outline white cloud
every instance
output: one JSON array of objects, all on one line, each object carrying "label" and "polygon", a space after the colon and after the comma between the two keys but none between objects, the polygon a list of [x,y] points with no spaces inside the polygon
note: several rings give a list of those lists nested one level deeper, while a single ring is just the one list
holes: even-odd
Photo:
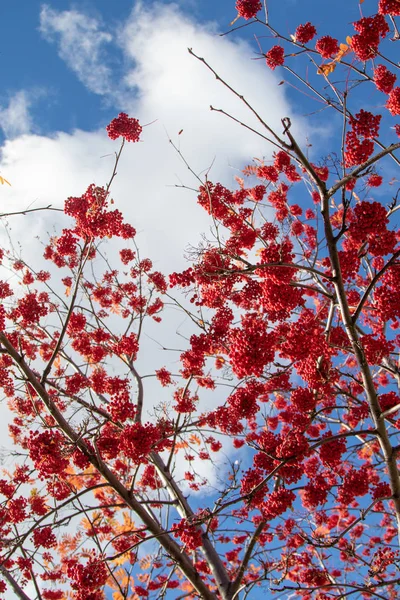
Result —
[{"label": "white cloud", "polygon": [[111,78],[112,71],[106,63],[107,52],[106,47],[112,40],[112,36],[108,33],[100,30],[101,25],[97,20],[76,10],[64,11],[54,10],[47,5],[43,5],[40,14],[40,31],[49,42],[58,42],[58,49],[59,55],[66,63],[70,69],[74,71],[80,81],[86,85],[90,91],[100,94],[107,94],[112,87]]},{"label": "white cloud", "polygon": [[[239,93],[244,93],[271,126],[281,130],[281,116],[294,115],[276,75],[267,70],[262,61],[251,61],[252,49],[244,43],[218,37],[214,25],[202,26],[192,21],[173,6],[157,5],[150,12],[140,6],[134,10],[128,22],[121,25],[117,38],[125,61],[125,79],[118,88],[112,87],[109,67],[104,66],[103,78],[98,79],[103,54],[111,42],[111,34],[102,31],[100,23],[77,11],[58,12],[48,7],[42,8],[41,27],[44,35],[57,40],[60,55],[88,88],[114,102],[123,102],[121,108],[144,123],[153,123],[143,129],[142,143],[126,145],[112,190],[115,205],[136,228],[142,256],[151,256],[157,269],[169,272],[187,267],[183,252],[189,243],[197,245],[201,232],[207,232],[210,224],[208,216],[196,203],[196,192],[175,188],[182,182],[193,187],[199,186],[168,142],[166,131],[179,146],[192,168],[199,174],[212,165],[209,179],[231,185],[235,174],[254,157],[270,156],[273,150],[266,142],[220,114],[210,112],[209,105],[214,105],[258,127],[256,120],[238,99],[222,86],[204,66],[187,53],[188,45],[206,59]],[[32,204],[36,207],[50,204],[59,208],[66,197],[82,194],[91,182],[101,185],[107,182],[113,167],[113,154],[119,143],[110,141],[103,130],[88,132],[77,130],[69,134],[60,131],[52,136],[27,135],[6,142],[1,152],[0,171],[14,185],[2,194],[2,210],[21,210]],[[53,213],[46,212],[10,220],[13,237],[20,240],[26,258],[41,261],[35,236],[45,243],[47,235],[58,220]],[[179,356],[175,353],[169,356],[147,339],[140,371],[149,373]],[[165,322],[154,330],[154,335],[164,347],[185,346],[181,338],[171,340],[185,318],[179,315],[174,318],[166,317]],[[159,399],[159,392],[149,385],[151,398]],[[301,120],[293,118],[298,130],[301,136]],[[87,36],[85,46],[80,40]]]},{"label": "white cloud", "polygon": [[32,128],[32,120],[29,111],[32,101],[27,92],[23,90],[21,90],[12,95],[9,101],[8,106],[4,107],[0,107],[0,126],[7,138],[14,138],[30,132]]},{"label": "white cloud", "polygon": [[[198,61],[188,54],[188,45],[205,58],[239,92],[248,93],[248,98],[273,127],[281,129],[280,118],[292,113],[278,78],[264,67],[263,61],[251,61],[252,50],[246,43],[219,37],[213,25],[199,25],[183,15],[176,7],[160,4],[152,7],[151,13],[141,6],[134,9],[127,23],[121,24],[117,37],[124,55],[126,76],[120,88],[109,87],[109,69],[104,65],[104,77],[98,77],[102,55],[111,41],[111,34],[102,30],[100,22],[75,10],[59,12],[45,5],[41,12],[41,30],[50,39],[56,36],[60,55],[89,89],[112,99],[117,96],[124,101],[123,110],[140,119],[141,123],[153,123],[144,129],[141,143],[126,147],[113,189],[116,204],[142,234],[139,239],[145,253],[158,259],[160,267],[168,270],[184,266],[183,251],[189,242],[197,243],[200,232],[208,230],[208,217],[195,203],[195,193],[173,187],[183,182],[194,187],[198,184],[168,143],[167,132],[180,147],[193,169],[199,173],[213,165],[209,178],[231,184],[237,171],[254,156],[270,155],[273,149],[263,140],[221,115],[209,111],[210,103],[256,126],[256,121],[245,107]],[[99,185],[107,181],[112,170],[113,156],[108,156],[119,144],[108,140],[104,131],[85,132],[78,130],[70,134],[58,133],[50,137],[33,135],[7,142],[2,151],[2,172],[14,185],[6,194],[13,206],[24,208],[34,200],[35,206],[51,203],[59,206],[67,196],[82,193],[93,180]],[[301,124],[301,119],[292,120]]]}]

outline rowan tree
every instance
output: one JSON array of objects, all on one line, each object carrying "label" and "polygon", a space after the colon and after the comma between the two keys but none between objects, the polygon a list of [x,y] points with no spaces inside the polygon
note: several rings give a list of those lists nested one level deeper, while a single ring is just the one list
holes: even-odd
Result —
[{"label": "rowan tree", "polygon": [[[309,14],[289,36],[269,20],[268,5],[254,0],[236,0],[239,21],[232,27],[263,27],[261,59],[305,92],[309,101],[341,122],[341,131],[322,157],[314,157],[306,140],[294,136],[291,119],[282,114],[282,131],[272,130],[267,119],[246,101],[245,90],[236,90],[202,57],[190,52],[244,103],[260,125],[254,132],[274,148],[267,158],[253,159],[230,189],[208,178],[199,181],[198,202],[210,215],[211,233],[185,271],[162,275],[137,249],[134,229],[113,204],[110,182],[102,188],[91,183],[81,197],[67,198],[57,235],[47,241],[44,253],[48,268],[36,272],[26,259],[1,251],[4,273],[0,288],[0,385],[14,419],[9,428],[17,453],[13,466],[0,480],[1,590],[6,596],[28,600],[173,598],[236,599],[272,596],[322,600],[337,598],[397,598],[399,582],[400,493],[399,452],[400,241],[398,231],[398,181],[387,174],[398,165],[400,96],[391,48],[399,36],[395,23],[400,11],[399,0],[365,3],[365,15],[353,24],[343,23],[343,38],[339,40],[316,28]],[[146,374],[138,371],[138,359],[149,322],[158,322],[161,331],[167,304],[173,303],[189,316],[192,328],[175,373],[164,367]],[[116,168],[125,142],[145,141],[139,120],[122,113],[106,127],[111,140],[123,139],[116,158]],[[220,477],[217,489],[207,489],[204,463]],[[167,390],[159,404],[147,382],[151,377]],[[220,108],[211,108],[238,126],[251,127]],[[203,397],[212,398],[212,409],[204,410]],[[109,259],[103,248],[113,248]]]}]

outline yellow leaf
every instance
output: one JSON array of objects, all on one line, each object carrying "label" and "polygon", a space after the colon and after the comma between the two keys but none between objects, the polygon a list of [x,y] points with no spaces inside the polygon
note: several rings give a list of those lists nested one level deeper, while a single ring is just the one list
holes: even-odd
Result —
[{"label": "yellow leaf", "polygon": [[146,570],[150,568],[152,563],[151,556],[149,555],[147,555],[141,559],[140,562],[140,566],[141,570]]},{"label": "yellow leaf", "polygon": [[352,42],[352,38],[349,36],[347,36],[346,39],[347,44],[350,46],[351,46]]},{"label": "yellow leaf", "polygon": [[0,177],[0,182],[3,186],[5,182],[6,183],[10,186],[11,186],[10,182],[1,176]]},{"label": "yellow leaf", "polygon": [[340,50],[344,52],[348,49],[348,45],[343,43],[341,43],[340,46]]},{"label": "yellow leaf", "polygon": [[328,76],[330,74],[334,71],[336,67],[336,63],[334,61],[329,63],[320,65],[320,66],[317,71],[317,74],[322,75]]},{"label": "yellow leaf", "polygon": [[115,558],[113,558],[113,563],[118,566],[121,566],[126,563],[129,559],[129,552],[126,552],[125,554],[119,555]]},{"label": "yellow leaf", "polygon": [[319,538],[323,537],[329,533],[329,529],[326,526],[322,525],[318,527],[314,532],[315,537],[319,537]]}]

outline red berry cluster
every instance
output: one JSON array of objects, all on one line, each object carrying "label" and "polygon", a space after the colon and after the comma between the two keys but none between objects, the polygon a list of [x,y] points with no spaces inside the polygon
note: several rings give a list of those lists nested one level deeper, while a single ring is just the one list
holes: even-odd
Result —
[{"label": "red berry cluster", "polygon": [[357,57],[362,61],[365,61],[375,57],[378,53],[378,49],[381,38],[384,38],[389,31],[389,28],[384,16],[382,14],[378,14],[372,17],[365,17],[354,23],[354,27],[358,34],[354,35],[351,42],[352,48]]},{"label": "red berry cluster", "polygon": [[66,572],[71,582],[71,586],[75,591],[75,596],[76,600],[86,600],[90,598],[94,600],[100,600],[104,595],[94,593],[104,586],[108,578],[109,574],[108,568],[100,557],[94,555],[89,558],[88,562],[84,565],[73,560],[71,560]]},{"label": "red berry cluster", "polygon": [[400,114],[400,87],[396,87],[390,92],[389,97],[385,106],[393,116],[399,116]]},{"label": "red berry cluster", "polygon": [[174,523],[171,528],[176,538],[180,538],[185,547],[187,551],[193,551],[202,545],[202,534],[201,529],[197,526],[189,522],[184,518],[178,523]]},{"label": "red berry cluster", "polygon": [[389,94],[393,88],[395,82],[397,78],[397,76],[387,69],[387,67],[383,65],[378,65],[374,71],[374,81],[376,86],[378,90],[386,94]]},{"label": "red berry cluster", "polygon": [[361,109],[360,112],[355,115],[355,117],[350,117],[350,125],[356,135],[361,136],[367,139],[372,139],[378,137],[379,131],[379,127],[381,119],[381,115],[374,115],[370,112],[363,109]]},{"label": "red berry cluster", "polygon": [[295,32],[295,39],[297,43],[302,44],[307,44],[317,33],[315,26],[311,22],[307,22],[298,26]]},{"label": "red berry cluster", "polygon": [[255,17],[257,13],[262,9],[262,5],[260,0],[236,0],[236,9],[239,15],[247,20]]},{"label": "red berry cluster", "polygon": [[33,535],[33,542],[36,548],[37,547],[41,546],[48,549],[53,547],[57,545],[57,541],[51,527],[47,526],[46,527],[38,528],[34,530]]},{"label": "red berry cluster", "polygon": [[399,0],[379,0],[379,5],[378,12],[383,15],[388,14],[392,16],[400,16],[400,4]]},{"label": "red berry cluster", "polygon": [[315,47],[318,53],[320,53],[323,58],[327,59],[331,57],[332,55],[336,55],[339,51],[339,45],[338,40],[328,35],[326,35],[317,40]]},{"label": "red berry cluster", "polygon": [[131,118],[125,113],[121,112],[118,117],[113,119],[109,125],[107,125],[106,129],[109,137],[114,140],[120,137],[124,137],[126,141],[136,142],[139,141],[139,138],[142,131],[142,127],[137,119]]},{"label": "red berry cluster", "polygon": [[371,175],[370,175],[367,181],[367,185],[370,187],[378,187],[382,184],[383,180],[382,176],[381,176],[377,174],[373,174]]},{"label": "red berry cluster", "polygon": [[275,45],[265,54],[266,62],[267,66],[273,71],[277,66],[282,66],[284,63],[284,48],[279,45]]},{"label": "red berry cluster", "polygon": [[369,139],[365,139],[361,141],[353,131],[348,131],[346,134],[346,150],[344,154],[346,167],[350,167],[358,165],[364,162],[372,155],[374,148],[374,143]]}]

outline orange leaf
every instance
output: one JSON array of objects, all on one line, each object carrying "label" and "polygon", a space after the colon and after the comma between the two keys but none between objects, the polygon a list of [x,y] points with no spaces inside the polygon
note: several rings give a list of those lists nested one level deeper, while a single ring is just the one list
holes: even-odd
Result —
[{"label": "orange leaf", "polygon": [[201,441],[199,437],[195,434],[191,434],[189,437],[189,443],[193,444],[200,445]]},{"label": "orange leaf", "polygon": [[320,65],[320,66],[317,71],[317,74],[322,75],[328,76],[330,74],[334,71],[336,67],[336,64],[333,60],[332,62]]},{"label": "orange leaf", "polygon": [[329,530],[326,526],[322,525],[315,530],[314,535],[318,537],[323,537],[327,534],[329,533]]},{"label": "orange leaf", "polygon": [[151,555],[147,555],[140,560],[140,566],[141,570],[146,570],[150,568],[152,563],[152,560]]}]

